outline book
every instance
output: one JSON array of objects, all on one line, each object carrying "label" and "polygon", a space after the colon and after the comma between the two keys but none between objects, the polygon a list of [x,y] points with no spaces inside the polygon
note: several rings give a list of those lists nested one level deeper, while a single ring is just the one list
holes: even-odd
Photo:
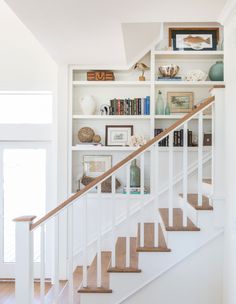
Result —
[{"label": "book", "polygon": [[182,79],[182,77],[180,76],[170,77],[172,78],[168,77],[158,76],[158,81],[179,81],[177,80],[181,81]]}]

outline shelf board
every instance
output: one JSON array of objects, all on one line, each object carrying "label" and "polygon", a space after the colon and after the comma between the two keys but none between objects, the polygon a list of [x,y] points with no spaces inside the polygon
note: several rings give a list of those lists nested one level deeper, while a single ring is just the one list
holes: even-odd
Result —
[{"label": "shelf board", "polygon": [[112,119],[125,120],[140,120],[140,119],[144,120],[148,120],[150,119],[150,115],[73,115],[72,118],[75,119],[82,119],[87,120],[85,119],[100,120],[108,120]]},{"label": "shelf board", "polygon": [[[169,115],[155,115],[154,117],[155,119],[170,120],[180,119],[186,115],[184,114],[173,114]],[[212,119],[212,116],[211,115],[203,115],[203,119],[207,119],[205,120],[210,119],[208,120]],[[191,118],[193,119],[198,119],[197,115],[196,117]]]},{"label": "shelf board", "polygon": [[160,86],[187,86],[192,87],[190,86],[199,87],[211,87],[217,85],[223,85],[225,84],[224,81],[173,81],[169,80],[171,81],[155,81],[155,85]]},{"label": "shelf board", "polygon": [[[102,151],[100,152],[106,151],[111,152],[113,151],[118,152],[116,151],[123,152],[130,152],[134,151],[138,149],[138,147],[117,147],[103,146],[99,146],[81,145],[75,145],[77,146],[72,146],[72,151],[98,151],[96,152]],[[170,148],[166,147],[159,147],[160,152],[168,152]],[[183,149],[183,147],[173,147],[173,150],[176,152],[181,152]],[[197,147],[188,147],[188,151],[196,152],[198,151]],[[203,151],[208,151],[212,148],[207,146],[203,147]],[[150,149],[146,150],[149,151],[150,151]]]},{"label": "shelf board", "polygon": [[143,87],[152,85],[151,84],[151,82],[149,81],[73,81],[73,85],[76,86],[138,86]]},{"label": "shelf board", "polygon": [[224,51],[155,51],[154,54],[160,58],[160,57],[164,58],[179,57],[189,59],[190,57],[200,59],[211,59],[217,57],[221,57],[222,59],[224,55]]}]

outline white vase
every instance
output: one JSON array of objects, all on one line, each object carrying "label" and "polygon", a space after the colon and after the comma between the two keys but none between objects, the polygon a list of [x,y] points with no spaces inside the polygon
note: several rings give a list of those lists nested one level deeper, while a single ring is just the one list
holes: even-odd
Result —
[{"label": "white vase", "polygon": [[85,115],[91,115],[95,114],[96,107],[96,103],[94,99],[91,95],[88,95],[82,98],[80,103],[81,109],[82,114]]}]

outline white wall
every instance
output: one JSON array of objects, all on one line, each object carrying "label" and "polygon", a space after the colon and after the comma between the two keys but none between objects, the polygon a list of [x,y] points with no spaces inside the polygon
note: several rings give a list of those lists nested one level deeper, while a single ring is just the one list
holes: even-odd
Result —
[{"label": "white wall", "polygon": [[3,0],[0,0],[0,90],[49,90],[51,91],[55,89],[56,73],[56,65],[32,34],[15,15]]},{"label": "white wall", "polygon": [[235,157],[236,145],[235,124],[236,106],[236,92],[235,81],[236,59],[235,55],[236,51],[236,2],[234,5],[232,0],[232,5],[226,17],[225,15],[225,68],[226,92],[225,115],[226,126],[225,139],[225,146],[226,158],[225,167],[226,189],[226,216],[225,239],[225,262],[224,293],[224,304],[236,304],[236,290],[235,288],[236,276],[236,206],[235,202],[236,192],[235,186],[236,182],[236,161]]},{"label": "white wall", "polygon": [[223,237],[222,235],[199,250],[179,264],[174,267],[137,293],[129,299],[123,302],[125,304],[141,304],[145,303],[152,304],[202,304],[222,304],[222,270],[223,252],[222,245]]}]

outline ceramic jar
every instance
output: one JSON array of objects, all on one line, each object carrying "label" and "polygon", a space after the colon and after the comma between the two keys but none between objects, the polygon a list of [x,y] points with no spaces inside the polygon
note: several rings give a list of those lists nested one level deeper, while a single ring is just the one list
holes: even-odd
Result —
[{"label": "ceramic jar", "polygon": [[224,66],[223,61],[218,61],[212,66],[211,67],[209,71],[209,77],[211,81],[223,81],[224,79]]},{"label": "ceramic jar", "polygon": [[94,115],[95,113],[96,107],[96,103],[93,97],[94,96],[88,95],[84,97],[81,100],[80,104],[82,115]]}]

